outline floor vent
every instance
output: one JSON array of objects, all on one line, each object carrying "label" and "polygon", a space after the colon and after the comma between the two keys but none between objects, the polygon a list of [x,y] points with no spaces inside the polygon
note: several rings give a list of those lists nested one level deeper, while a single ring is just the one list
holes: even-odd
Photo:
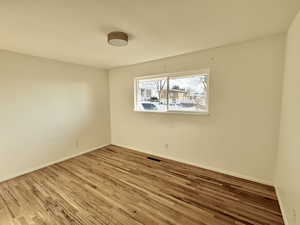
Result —
[{"label": "floor vent", "polygon": [[150,160],[152,160],[157,162],[161,162],[162,161],[156,158],[150,157],[146,157]]}]

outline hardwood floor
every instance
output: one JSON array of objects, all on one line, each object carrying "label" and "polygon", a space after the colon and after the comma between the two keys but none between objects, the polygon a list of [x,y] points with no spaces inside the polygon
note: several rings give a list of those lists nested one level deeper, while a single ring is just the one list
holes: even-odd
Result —
[{"label": "hardwood floor", "polygon": [[185,225],[272,224],[270,225],[284,224],[273,187],[260,184],[169,160],[157,157],[161,162],[146,159],[149,155],[111,145],[84,155],[54,165],[8,181],[0,183],[0,225],[66,225],[70,224],[89,225]]}]

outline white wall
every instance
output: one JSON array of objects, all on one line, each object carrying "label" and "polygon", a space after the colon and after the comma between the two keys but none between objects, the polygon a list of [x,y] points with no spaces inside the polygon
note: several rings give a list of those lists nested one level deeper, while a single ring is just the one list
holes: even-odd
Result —
[{"label": "white wall", "polygon": [[[281,123],[279,148],[278,161],[276,173],[276,184],[278,188],[278,193],[280,197],[284,211],[288,220],[288,225],[300,225],[300,147],[300,13],[299,13],[292,24],[288,33],[284,79],[282,106]],[[296,213],[296,217],[292,214]]]},{"label": "white wall", "polygon": [[[283,68],[285,35],[277,35],[267,38],[208,50],[126,67],[114,69],[109,72],[110,78],[111,134],[113,144],[129,147],[180,161],[205,167],[218,169],[234,175],[238,175],[266,183],[272,183],[275,164],[278,137],[281,90]],[[137,76],[142,76],[167,72],[201,69],[210,67],[211,71],[210,89],[211,111],[209,116],[177,115],[133,112],[133,79]],[[170,147],[165,148],[166,142]]]},{"label": "white wall", "polygon": [[31,170],[79,153],[95,147],[110,144],[109,117],[108,76],[106,71],[77,65],[70,64],[17,54],[0,50],[0,165],[0,181],[19,175]]}]

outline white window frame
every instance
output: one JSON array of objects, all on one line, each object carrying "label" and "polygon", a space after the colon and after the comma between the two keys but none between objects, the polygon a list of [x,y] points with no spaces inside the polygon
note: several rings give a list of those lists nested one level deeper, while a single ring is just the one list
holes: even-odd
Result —
[{"label": "white window frame", "polygon": [[[208,69],[204,69],[200,70],[186,71],[165,73],[153,75],[148,75],[138,76],[134,78],[134,110],[135,112],[148,113],[153,113],[174,114],[180,114],[201,115],[209,115],[210,109],[210,70]],[[173,110],[169,111],[168,110],[163,112],[162,111],[158,111],[144,110],[146,111],[137,110],[136,105],[137,107],[137,94],[138,86],[137,88],[138,82],[139,80],[143,80],[157,78],[166,78],[167,80],[167,90],[169,87],[169,79],[175,77],[182,77],[186,76],[188,77],[194,75],[200,75],[202,74],[207,74],[208,80],[207,84],[208,88],[207,93],[207,99],[208,103],[207,106],[207,111],[203,112],[199,111],[200,112],[192,111],[177,111]]]}]

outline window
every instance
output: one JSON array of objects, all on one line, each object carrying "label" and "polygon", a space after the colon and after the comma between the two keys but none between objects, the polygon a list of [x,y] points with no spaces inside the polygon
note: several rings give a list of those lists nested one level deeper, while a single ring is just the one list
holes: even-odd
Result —
[{"label": "window", "polygon": [[148,112],[175,112],[207,114],[208,112],[208,89],[209,87],[208,72],[196,72],[192,73],[182,73],[143,77],[135,79],[135,111]]}]

